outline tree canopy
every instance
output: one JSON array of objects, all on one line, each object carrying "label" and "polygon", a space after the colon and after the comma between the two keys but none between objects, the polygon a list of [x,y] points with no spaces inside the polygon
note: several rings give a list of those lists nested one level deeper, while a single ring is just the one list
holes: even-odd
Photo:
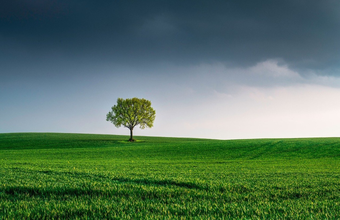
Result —
[{"label": "tree canopy", "polygon": [[155,119],[155,114],[156,114],[155,110],[151,106],[151,102],[143,98],[142,99],[136,98],[127,99],[117,98],[117,104],[112,107],[110,112],[106,116],[106,120],[112,122],[117,128],[123,126],[130,130],[130,137],[129,141],[134,141],[133,136],[133,130],[135,126],[139,125],[142,130],[147,127],[151,128]]}]

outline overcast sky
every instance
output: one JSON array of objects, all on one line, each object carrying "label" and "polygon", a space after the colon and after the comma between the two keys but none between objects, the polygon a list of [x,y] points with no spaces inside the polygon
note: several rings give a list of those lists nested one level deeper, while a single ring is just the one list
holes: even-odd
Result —
[{"label": "overcast sky", "polygon": [[340,0],[261,0],[209,1],[193,0],[131,1],[19,0],[1,1],[0,8],[0,132],[53,132],[130,134],[126,128],[116,128],[106,120],[106,114],[119,98],[129,98],[136,97],[149,99],[157,113],[154,127],[150,129],[136,129],[134,135],[193,137],[227,139],[244,138],[301,137],[340,136]]}]

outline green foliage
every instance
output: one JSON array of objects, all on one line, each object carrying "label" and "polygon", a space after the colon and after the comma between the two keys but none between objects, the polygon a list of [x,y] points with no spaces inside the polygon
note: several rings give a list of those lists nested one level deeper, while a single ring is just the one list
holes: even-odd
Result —
[{"label": "green foliage", "polygon": [[132,131],[135,126],[139,125],[142,130],[146,127],[150,127],[149,128],[153,127],[153,123],[155,118],[155,110],[151,107],[151,103],[149,100],[136,98],[128,99],[117,98],[117,104],[113,106],[111,111],[106,115],[106,120],[111,122],[117,127],[123,126],[131,130],[130,140],[132,140]]},{"label": "green foliage", "polygon": [[0,219],[163,219],[306,219],[340,219],[340,193],[339,189],[340,173],[340,138],[297,139],[232,140],[228,141],[199,139],[138,137],[139,142],[132,144],[123,140],[125,136],[74,134],[53,134],[28,133],[24,134],[0,134]]}]

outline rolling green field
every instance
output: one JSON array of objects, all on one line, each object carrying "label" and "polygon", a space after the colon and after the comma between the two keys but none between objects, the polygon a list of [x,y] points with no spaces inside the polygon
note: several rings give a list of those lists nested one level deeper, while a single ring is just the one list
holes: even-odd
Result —
[{"label": "rolling green field", "polygon": [[287,219],[340,219],[340,138],[284,139],[233,140],[224,141],[219,140],[149,137],[135,137],[139,141],[134,143],[127,142],[128,136],[76,134],[33,133],[15,133],[11,134],[0,134],[0,219],[122,219]]}]

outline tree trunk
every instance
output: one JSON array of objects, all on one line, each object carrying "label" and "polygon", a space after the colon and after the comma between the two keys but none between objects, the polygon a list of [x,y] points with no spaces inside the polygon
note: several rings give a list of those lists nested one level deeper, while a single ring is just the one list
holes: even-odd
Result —
[{"label": "tree trunk", "polygon": [[133,128],[131,128],[130,131],[130,137],[129,141],[131,142],[135,141],[133,138]]}]

